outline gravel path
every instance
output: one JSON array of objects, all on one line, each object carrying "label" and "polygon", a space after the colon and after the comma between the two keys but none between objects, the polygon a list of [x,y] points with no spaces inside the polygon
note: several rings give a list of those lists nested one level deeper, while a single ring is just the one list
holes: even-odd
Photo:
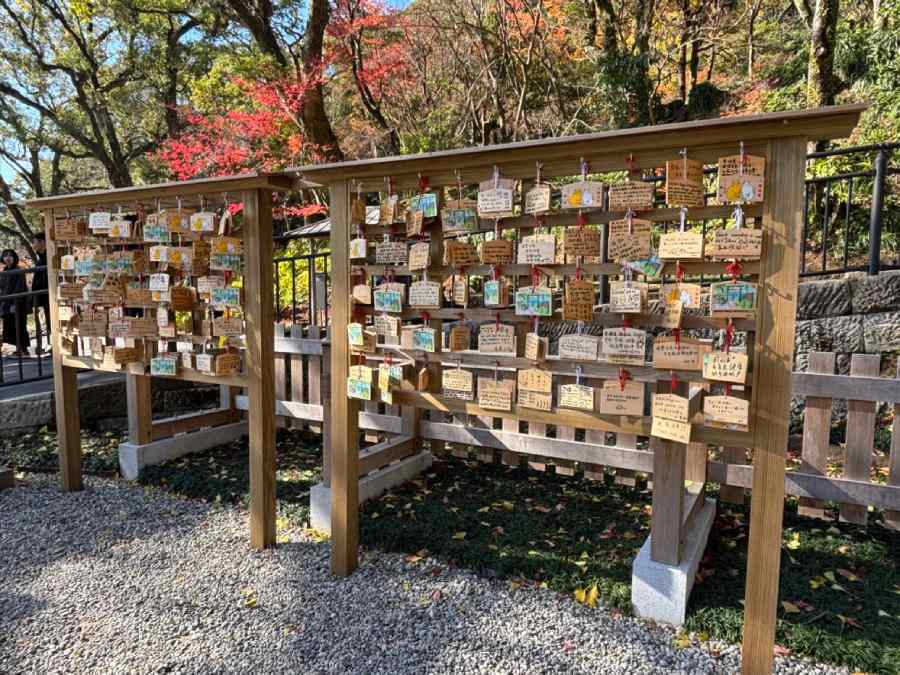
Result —
[{"label": "gravel path", "polygon": [[[578,606],[569,598],[541,589],[512,589],[505,583],[481,579],[430,560],[409,564],[401,556],[368,552],[359,571],[345,581],[329,576],[327,546],[290,531],[290,541],[269,552],[255,553],[246,545],[247,512],[184,500],[114,481],[87,478],[87,491],[65,495],[56,490],[54,477],[31,475],[24,486],[0,493],[0,673],[36,672],[167,673],[227,672],[478,673],[731,673],[739,670],[737,647],[711,643],[678,650],[673,644],[673,632],[648,626],[636,620]],[[797,660],[778,658],[778,673],[846,673]]]}]

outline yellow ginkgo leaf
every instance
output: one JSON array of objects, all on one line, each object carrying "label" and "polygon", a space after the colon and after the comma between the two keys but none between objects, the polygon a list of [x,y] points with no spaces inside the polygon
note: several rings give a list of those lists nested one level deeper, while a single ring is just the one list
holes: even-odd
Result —
[{"label": "yellow ginkgo leaf", "polygon": [[581,604],[585,604],[586,594],[586,589],[580,588],[576,588],[574,592],[574,597],[577,602]]},{"label": "yellow ginkgo leaf", "polygon": [[785,545],[789,550],[795,550],[799,549],[800,545],[800,538],[799,533],[794,532],[791,538]]},{"label": "yellow ginkgo leaf", "polygon": [[788,601],[782,601],[782,605],[785,612],[789,614],[795,613],[799,613],[800,611],[799,607],[795,604]]},{"label": "yellow ginkgo leaf", "polygon": [[464,531],[460,531],[455,533],[452,537],[452,539],[457,540],[464,540],[466,537],[466,532]]},{"label": "yellow ginkgo leaf", "polygon": [[595,608],[598,599],[599,593],[597,585],[595,584],[588,590],[586,595],[585,602],[589,608]]}]

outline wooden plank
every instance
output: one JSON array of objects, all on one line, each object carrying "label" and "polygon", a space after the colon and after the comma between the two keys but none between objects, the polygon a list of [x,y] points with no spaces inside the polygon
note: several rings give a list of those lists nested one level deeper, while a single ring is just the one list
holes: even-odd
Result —
[{"label": "wooden plank", "polygon": [[685,480],[697,483],[705,484],[707,477],[707,470],[708,450],[705,443],[692,443],[687,444],[686,455]]},{"label": "wooden plank", "polygon": [[[755,426],[752,446],[754,451],[753,496],[751,510],[743,637],[743,673],[747,675],[772,672],[784,502],[785,453],[788,434],[799,264],[806,147],[806,138],[799,137],[770,142],[767,153],[765,210],[762,223],[764,238],[762,255],[763,267],[759,283],[752,405],[755,417],[764,422]],[[740,443],[724,443],[721,445],[744,445]]]},{"label": "wooden plank", "polygon": [[332,323],[330,328],[332,337],[330,370],[331,384],[331,424],[329,449],[331,454],[331,507],[332,529],[331,569],[333,574],[347,577],[358,565],[359,523],[359,496],[358,492],[359,460],[358,401],[346,397],[346,379],[351,365],[349,347],[346,337],[350,314],[350,268],[348,255],[350,238],[350,190],[348,181],[332,184],[330,191],[331,227],[330,241],[331,251],[336,252],[332,259],[332,296],[335,300],[331,306]]},{"label": "wooden plank", "polygon": [[[401,180],[410,180],[420,174],[429,176],[430,185],[455,184],[454,170],[461,170],[468,174],[477,168],[483,169],[485,178],[494,164],[503,166],[504,177],[529,178],[534,175],[535,159],[543,160],[545,176],[577,173],[577,163],[572,159],[583,155],[590,163],[592,172],[621,171],[623,157],[634,152],[635,168],[656,168],[672,156],[671,150],[687,145],[691,157],[713,161],[743,140],[748,153],[762,141],[777,138],[808,137],[810,141],[848,136],[867,107],[864,103],[797,111],[735,116],[570,136],[401,156],[312,165],[292,168],[305,184],[317,183],[322,184],[353,178],[363,180],[369,178],[377,191],[383,184],[383,176],[397,177],[397,188],[408,187]],[[557,160],[565,163],[558,169],[552,164]]]},{"label": "wooden plank", "polygon": [[[557,459],[553,462],[555,469],[555,474],[570,477],[575,475],[575,463],[569,460],[561,459]],[[559,425],[556,431],[556,438],[563,440],[575,441],[576,427],[565,425]],[[575,383],[575,378],[563,377],[557,379],[557,386],[564,384],[571,384]]]},{"label": "wooden plank", "polygon": [[246,261],[244,276],[245,289],[246,361],[249,408],[250,521],[250,544],[259,549],[275,544],[275,479],[276,467],[275,452],[274,324],[271,190],[254,190],[243,193],[244,242]]},{"label": "wooden plank", "polygon": [[[323,341],[323,351],[322,362],[324,366],[321,378],[321,389],[323,417],[322,432],[322,461],[323,465],[322,472],[324,485],[330,487],[331,481],[331,466],[333,429],[331,413],[331,387],[332,379],[329,375],[331,360],[331,346],[327,341]],[[326,337],[331,329],[327,326],[325,329]],[[359,423],[359,414],[356,418],[357,426]]]},{"label": "wooden plank", "polygon": [[[744,488],[732,486],[724,483],[720,485],[720,499],[725,502],[736,504],[744,504],[745,500],[746,492]],[[726,446],[722,448],[721,457],[724,464],[746,464],[746,449],[732,446]]]},{"label": "wooden plank", "polygon": [[401,434],[403,431],[402,426],[403,420],[399,417],[388,415],[363,412],[359,412],[358,422],[360,429],[371,429],[394,435]]},{"label": "wooden plank", "polygon": [[361,450],[359,454],[359,466],[360,476],[364,476],[373,471],[380,469],[397,460],[402,459],[416,452],[416,439],[412,436],[404,435],[384,441],[380,443]]},{"label": "wooden plank", "polygon": [[[159,440],[199,429],[233,423],[240,421],[241,416],[239,410],[229,409],[220,409],[213,411],[204,411],[158,420],[152,423],[151,436],[150,440]],[[142,444],[150,441],[139,443],[129,439],[131,443]]]},{"label": "wooden plank", "polygon": [[[584,473],[584,477],[589,480],[605,481],[605,471],[603,463],[592,462],[583,464]],[[591,444],[606,446],[606,432],[601,430],[591,429],[585,429],[585,442]],[[595,412],[599,412],[600,406],[600,395],[595,391],[595,403],[594,408]],[[602,382],[588,382],[598,388],[602,386]]]},{"label": "wooden plank", "polygon": [[[306,400],[312,405],[322,406],[323,397],[323,385],[322,372],[323,358],[311,352],[307,357],[307,371],[308,379],[307,383]],[[322,331],[319,326],[309,326],[308,330],[309,340],[313,344],[317,344],[320,350],[322,349],[321,338],[322,340]],[[312,425],[311,429],[316,432],[322,428],[317,425]]]},{"label": "wooden plank", "polygon": [[150,442],[153,437],[151,385],[151,377],[129,373],[126,376],[126,390],[128,425],[129,442],[140,445]]},{"label": "wooden plank", "polygon": [[[322,422],[324,418],[324,406],[297,402],[276,400],[274,407],[275,415],[304,421],[305,422]],[[247,396],[236,396],[235,407],[240,410],[249,410],[249,400]]]},{"label": "wooden plank", "polygon": [[829,374],[809,372],[800,372],[792,374],[794,395],[799,395],[826,398],[878,402],[884,401],[893,402],[900,402],[900,380],[889,378],[877,377],[877,371],[874,376],[848,375],[833,375],[833,371]]},{"label": "wooden plank", "polygon": [[[651,424],[649,418],[636,418],[605,415],[591,412],[559,409],[549,412],[534,410],[513,405],[512,411],[485,411],[472,402],[445,399],[430,393],[401,391],[395,394],[395,400],[404,405],[416,405],[424,408],[445,412],[473,414],[492,414],[496,416],[546,424],[565,424],[579,428],[604,430],[616,433],[629,433],[649,437]],[[693,429],[693,437],[696,441],[714,445],[734,444],[732,445],[749,444],[750,433],[702,427],[698,426]]]},{"label": "wooden plank", "polygon": [[518,458],[521,455],[550,458],[582,463],[596,460],[604,464],[628,468],[640,471],[651,471],[653,464],[653,453],[645,450],[631,450],[607,445],[538,437],[527,434],[510,431],[464,427],[448,423],[423,422],[421,429],[423,438],[429,439],[436,438],[449,442],[458,442],[495,448]]},{"label": "wooden plank", "polygon": [[[306,388],[304,366],[307,359],[303,354],[298,354],[294,353],[291,357],[290,366],[290,372],[291,390],[290,397],[292,402],[302,403],[306,403]],[[290,341],[295,343],[303,340],[303,327],[294,323],[290,328]],[[301,420],[295,419],[291,423],[291,427],[297,429],[301,429],[305,427],[305,422]],[[277,346],[278,341],[276,336],[276,354],[278,353]],[[320,343],[318,348],[322,349]]]},{"label": "wooden plank", "polygon": [[208,197],[215,193],[226,192],[234,193],[257,188],[277,191],[290,190],[294,182],[288,175],[281,173],[249,172],[241,175],[202,178],[186,181],[177,181],[115,189],[88,191],[29,200],[26,203],[29,207],[42,210],[54,208],[63,209],[73,209],[80,206],[138,202],[172,198],[204,195]]},{"label": "wooden plank", "polygon": [[[292,355],[278,353],[274,353],[274,372],[275,396],[276,400],[287,400],[287,374],[290,368],[289,363]],[[285,325],[279,322],[274,325],[274,333],[276,338],[285,338]],[[276,428],[284,428],[287,426],[285,418],[280,417],[276,417]]]},{"label": "wooden plank", "polygon": [[[893,411],[895,421],[893,425],[890,454],[888,476],[888,485],[900,487],[900,424],[896,421],[900,419],[900,402],[895,402]],[[885,527],[896,531],[900,531],[900,510],[885,510],[884,521]],[[897,375],[900,379],[900,363],[898,363]]]},{"label": "wooden plank", "polygon": [[[61,332],[59,318],[59,308],[56,283],[49,283],[49,299],[54,387],[54,401],[61,484],[64,491],[74,491],[83,489],[82,470],[82,456],[80,434],[80,416],[77,381],[77,368],[67,366],[61,346]],[[47,237],[47,274],[49,279],[56,280],[58,273],[54,265],[58,257],[56,242]],[[51,232],[53,225],[53,210],[49,209],[44,212],[45,232]]]},{"label": "wooden plank", "polygon": [[[828,462],[832,407],[832,398],[806,395],[803,425],[802,460],[800,470],[805,473],[815,473],[825,476]],[[835,364],[835,354],[828,352],[810,352],[808,358],[808,372],[833,375]],[[820,501],[801,498],[799,502],[798,513],[803,516],[825,518],[824,504]]]},{"label": "wooden plank", "polygon": [[[323,349],[321,340],[312,338],[306,339],[302,337],[303,327],[295,324],[291,327],[290,336],[281,338],[276,336],[274,342],[274,351],[277,353],[303,355],[322,355]],[[314,332],[313,329],[319,330],[318,326],[309,326],[308,330],[311,336]]]},{"label": "wooden plank", "polygon": [[[871,401],[851,400],[848,403],[847,425],[844,469],[843,476],[852,480],[869,481],[873,458],[876,403]],[[851,358],[851,376],[877,377],[880,370],[880,354],[853,354]],[[841,504],[840,509],[840,520],[865,525],[867,521],[867,510],[865,506]]]},{"label": "wooden plank", "polygon": [[[183,370],[177,375],[172,376],[164,375],[154,375],[153,377],[218,385],[228,385],[234,387],[243,388],[248,386],[248,379],[246,375],[221,376],[210,375],[193,370]],[[119,369],[114,370],[102,367],[89,356],[76,356],[65,354],[62,358],[62,364],[66,367],[74,369],[85,369],[112,372],[126,372]],[[149,373],[142,370],[139,374],[149,375]]]}]

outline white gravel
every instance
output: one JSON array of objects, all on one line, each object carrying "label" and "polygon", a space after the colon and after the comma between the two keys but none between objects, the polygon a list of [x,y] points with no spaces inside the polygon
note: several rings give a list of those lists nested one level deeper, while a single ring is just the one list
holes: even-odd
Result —
[{"label": "white gravel", "polygon": [[[238,508],[218,508],[109,480],[87,479],[87,491],[70,495],[57,491],[54,477],[30,475],[26,485],[0,493],[0,673],[268,673],[272,672],[411,673],[731,673],[739,671],[738,647],[711,642],[679,650],[673,643],[674,632],[602,610],[580,607],[570,598],[542,589],[511,589],[507,583],[482,579],[431,560],[410,564],[400,556],[367,551],[360,569],[348,579],[334,579],[328,571],[329,544],[315,542],[296,532],[274,551],[255,553],[247,544],[247,513]],[[795,659],[777,659],[780,673],[846,673]]]}]

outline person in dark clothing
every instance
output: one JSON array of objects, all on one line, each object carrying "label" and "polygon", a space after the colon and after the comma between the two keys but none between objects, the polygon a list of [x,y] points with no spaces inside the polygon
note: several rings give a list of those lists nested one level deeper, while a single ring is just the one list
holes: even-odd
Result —
[{"label": "person in dark clothing", "polygon": [[[41,341],[40,348],[45,346],[49,350],[51,344],[50,337],[51,328],[50,323],[49,295],[45,294],[32,296],[36,308],[43,308],[43,319],[41,324],[37,311],[35,314],[36,329],[40,329]],[[32,239],[32,246],[36,254],[33,266],[46,268],[47,262],[46,236],[42,231],[34,235]],[[46,270],[33,273],[31,291],[42,291],[48,289],[48,276]]]},{"label": "person in dark clothing", "polygon": [[[16,345],[16,356],[28,354],[28,337],[26,323],[28,305],[25,298],[6,299],[8,295],[27,292],[27,288],[24,274],[1,274],[0,279],[0,316],[2,316],[2,343]],[[19,257],[13,249],[7,249],[0,253],[0,260],[4,271],[15,270],[19,268]]]}]

